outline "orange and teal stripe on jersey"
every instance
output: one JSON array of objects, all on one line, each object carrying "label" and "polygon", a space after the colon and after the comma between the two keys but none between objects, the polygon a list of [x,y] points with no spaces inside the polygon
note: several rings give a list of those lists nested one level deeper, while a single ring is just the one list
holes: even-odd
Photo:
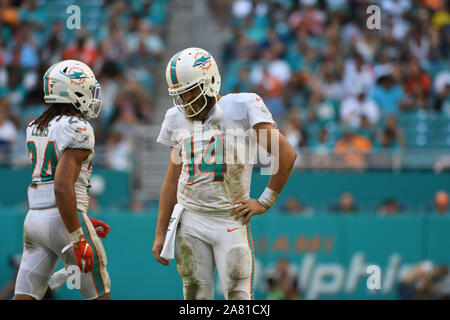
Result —
[{"label": "orange and teal stripe on jersey", "polygon": [[179,84],[176,72],[176,66],[178,59],[179,55],[181,54],[183,50],[182,50],[175,54],[175,55],[172,59],[170,67],[170,71],[171,79],[173,86],[173,88],[178,88],[179,86]]},{"label": "orange and teal stripe on jersey", "polygon": [[95,245],[93,239],[93,235],[89,229],[87,225],[87,221],[85,220],[85,216],[80,212],[82,211],[77,210],[78,215],[82,230],[90,246],[93,248],[94,256],[92,272],[91,273],[95,288],[99,297],[100,297],[106,294],[106,289],[105,284],[103,280],[102,273],[102,267],[101,263],[99,259],[99,254],[98,249]]},{"label": "orange and teal stripe on jersey", "polygon": [[253,240],[251,234],[250,222],[249,221],[246,225],[247,231],[247,236],[249,247],[251,251],[252,259],[252,267],[250,283],[250,290],[251,300],[254,300],[254,280],[255,266],[255,262],[254,249]]}]

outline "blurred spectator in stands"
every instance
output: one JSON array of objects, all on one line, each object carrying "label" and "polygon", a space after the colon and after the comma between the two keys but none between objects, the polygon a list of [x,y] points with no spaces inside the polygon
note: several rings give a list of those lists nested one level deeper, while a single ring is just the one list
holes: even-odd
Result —
[{"label": "blurred spectator in stands", "polygon": [[56,63],[60,61],[64,50],[63,24],[60,20],[52,25],[51,33],[48,39],[42,48],[41,56],[41,60],[45,63],[47,68]]},{"label": "blurred spectator in stands", "polygon": [[395,83],[392,73],[392,70],[384,70],[379,76],[377,83],[369,92],[369,96],[377,103],[380,108],[381,114],[385,115],[388,114],[395,114],[399,112],[404,98],[404,92],[401,86]]},{"label": "blurred spectator in stands", "polygon": [[310,207],[305,206],[297,197],[288,197],[283,204],[282,208],[283,212],[293,215],[297,214],[306,215],[310,215],[313,213],[313,209]]},{"label": "blurred spectator in stands", "polygon": [[285,258],[280,258],[277,263],[276,268],[270,270],[267,278],[270,291],[267,292],[266,300],[270,300],[276,299],[279,300],[296,300],[300,299],[300,293],[298,289],[298,279],[296,270],[290,265],[289,261]]},{"label": "blurred spectator in stands", "polygon": [[350,192],[345,192],[343,193],[342,193],[339,199],[339,203],[337,207],[334,208],[334,211],[336,211],[342,214],[345,214],[356,213],[357,211],[354,198],[352,193]]},{"label": "blurred spectator in stands", "polygon": [[317,6],[318,0],[300,0],[301,5],[299,9],[295,11],[289,16],[288,21],[289,26],[294,30],[303,29],[312,35],[319,36],[323,34],[326,17],[324,13]]},{"label": "blurred spectator in stands", "polygon": [[360,136],[366,137],[368,139],[372,142],[373,142],[375,138],[375,134],[376,126],[370,122],[367,116],[363,115],[360,119],[360,123],[359,128],[355,129],[355,133]]},{"label": "blurred spectator in stands", "polygon": [[362,87],[365,91],[373,85],[375,78],[372,66],[369,64],[364,62],[363,58],[358,54],[356,54],[353,59],[347,59],[344,67],[343,82],[343,86],[344,92],[348,95],[356,95],[360,92]]},{"label": "blurred spectator in stands", "polygon": [[355,47],[356,52],[362,57],[364,61],[369,62],[373,62],[376,54],[379,50],[381,41],[379,37],[373,31],[366,28],[363,32],[363,34],[360,38],[356,40]]},{"label": "blurred spectator in stands", "polygon": [[[274,58],[278,59],[282,57],[284,55],[285,51],[285,45],[280,38],[280,37],[274,27],[269,27],[269,28],[267,32],[267,37],[260,46],[260,49],[264,51],[269,49],[272,53]],[[286,66],[287,63],[284,59],[282,60],[283,64],[282,68],[287,69],[285,68],[290,66],[288,65]],[[285,72],[288,76],[290,72],[290,70],[289,69]],[[283,79],[281,80],[286,83],[288,79]],[[286,76],[282,75],[283,78]],[[279,61],[276,62],[279,63]]]},{"label": "blurred spectator in stands", "polygon": [[244,33],[242,29],[235,29],[233,36],[230,40],[228,46],[229,46],[228,50],[229,58],[233,59],[237,59],[242,61],[246,61],[250,60],[254,58],[257,52],[257,48],[256,44],[251,41]]},{"label": "blurred spectator in stands", "polygon": [[291,76],[289,81],[284,88],[283,93],[283,100],[287,108],[298,107],[305,109],[308,107],[309,100],[311,96],[312,92],[309,82],[309,77],[306,73],[298,72],[294,72]]},{"label": "blurred spectator in stands", "polygon": [[321,91],[325,98],[331,99],[335,101],[341,101],[345,96],[345,94],[339,72],[335,68],[328,64],[323,64],[323,69],[318,73],[320,74],[319,83]]},{"label": "blurred spectator in stands", "polygon": [[231,84],[230,87],[231,89],[226,91],[229,92],[233,92],[237,93],[242,92],[251,92],[253,88],[251,82],[249,78],[249,69],[247,68],[241,68],[243,69],[239,70],[238,77],[236,80],[236,82]]},{"label": "blurred spectator in stands", "polygon": [[136,80],[128,77],[123,84],[120,92],[116,100],[113,114],[111,115],[110,122],[114,130],[118,130],[127,138],[133,138],[137,132],[135,127],[137,124],[150,121],[152,110],[147,93],[143,89]]},{"label": "blurred spectator in stands", "polygon": [[417,92],[422,92],[425,96],[429,96],[431,87],[431,81],[430,77],[427,72],[422,69],[417,59],[412,58],[408,62],[405,69],[405,74],[404,89],[407,94],[413,94]]},{"label": "blurred spectator in stands", "polygon": [[339,112],[339,107],[337,101],[329,98],[325,98],[321,90],[315,90],[310,99],[310,103],[308,111],[308,119],[311,123],[315,122],[319,125],[323,125],[331,123],[334,124],[338,122]]},{"label": "blurred spectator in stands", "polygon": [[366,166],[366,156],[370,153],[372,148],[372,144],[370,140],[363,136],[355,134],[352,129],[348,128],[344,128],[344,132],[341,138],[337,142],[334,148],[334,153],[339,157],[341,161],[341,165],[345,168],[360,169],[364,169]]},{"label": "blurred spectator in stands", "polygon": [[388,115],[386,118],[385,124],[383,128],[377,132],[376,140],[374,146],[378,150],[390,150],[394,151],[404,147],[405,143],[403,129],[398,126],[396,118],[394,115]]},{"label": "blurred spectator in stands", "polygon": [[404,300],[427,300],[431,298],[432,282],[432,277],[434,265],[432,261],[426,260],[410,268],[402,274],[400,276],[400,280],[398,288],[399,299]]},{"label": "blurred spectator in stands", "polygon": [[75,43],[67,47],[64,51],[62,56],[62,60],[71,59],[79,60],[85,63],[92,68],[94,64],[99,56],[99,52],[94,45],[93,39],[90,39],[87,30],[79,33]]},{"label": "blurred spectator in stands", "polygon": [[374,127],[377,125],[378,120],[380,116],[378,107],[375,102],[371,98],[367,96],[365,88],[357,83],[353,83],[355,95],[350,96],[342,101],[340,108],[340,117],[341,123],[345,125],[349,125],[353,128],[359,128],[361,124],[361,120],[364,116],[367,119],[369,126]]},{"label": "blurred spectator in stands", "polygon": [[234,18],[239,19],[243,19],[250,15],[253,9],[253,5],[252,1],[248,0],[235,0],[232,5],[231,8],[231,12]]},{"label": "blurred spectator in stands", "polygon": [[310,139],[310,151],[313,155],[313,159],[311,165],[314,168],[328,168],[332,167],[333,163],[333,159],[331,155],[333,151],[333,141],[330,139],[328,130],[327,130],[326,126],[322,126],[317,134],[317,138],[313,139]]},{"label": "blurred spectator in stands", "polygon": [[98,78],[99,83],[101,83],[101,92],[102,108],[101,112],[99,116],[103,124],[105,125],[110,122],[114,112],[114,105],[116,102],[117,97],[120,90],[122,78],[120,69],[117,63],[109,60],[105,60],[103,64]]},{"label": "blurred spectator in stands", "polygon": [[112,61],[120,64],[124,64],[130,53],[130,48],[129,48],[122,30],[121,31],[119,23],[113,20],[110,24],[109,36],[104,41],[101,46],[101,54],[102,58],[108,61]]},{"label": "blurred spectator in stands", "polygon": [[439,157],[438,158],[433,166],[433,169],[436,174],[439,174],[446,170],[450,170],[450,156],[444,155],[443,155]]},{"label": "blurred spectator in stands", "polygon": [[4,23],[9,26],[13,27],[19,24],[19,18],[18,9],[12,5],[12,1],[10,0],[1,0],[0,3],[0,22]]},{"label": "blurred spectator in stands", "polygon": [[33,37],[32,30],[29,26],[29,23],[23,22],[18,28],[14,29],[13,34],[13,40],[9,44],[8,49],[6,54],[5,61],[7,65],[11,65],[18,66],[25,69],[37,67],[39,61],[38,46]]},{"label": "blurred spectator in stands", "polygon": [[140,67],[150,68],[155,67],[156,62],[162,57],[164,46],[162,40],[154,28],[147,21],[141,20],[139,23],[138,32],[132,33],[128,38],[128,44],[131,51],[131,55],[129,63],[130,64],[136,67],[142,66]]},{"label": "blurred spectator in stands", "polygon": [[405,300],[450,300],[450,275],[447,265],[435,265],[431,260],[425,260],[415,265],[402,274],[399,285],[399,298]]},{"label": "blurred spectator in stands", "polygon": [[435,195],[434,200],[434,210],[437,215],[442,216],[447,216],[449,213],[449,196],[447,192],[443,190],[439,190]]},{"label": "blurred spectator in stands", "polygon": [[130,206],[131,211],[134,213],[140,214],[144,212],[146,208],[145,204],[143,201],[136,199],[132,199]]},{"label": "blurred spectator in stands", "polygon": [[410,59],[408,63],[406,68],[405,75],[404,87],[406,95],[406,101],[403,107],[403,110],[410,110],[425,109],[427,110],[431,108],[428,102],[428,98],[430,93],[431,86],[431,82],[430,77],[426,72],[421,69],[417,59]]},{"label": "blurred spectator in stands", "polygon": [[404,15],[411,7],[411,1],[409,0],[381,0],[380,3],[381,8],[383,12],[392,16],[396,16],[400,17]]},{"label": "blurred spectator in stands", "polygon": [[388,198],[383,201],[378,208],[378,215],[381,216],[386,216],[395,215],[399,213],[402,210],[399,203],[398,202],[395,198]]},{"label": "blurred spectator in stands", "polygon": [[435,268],[432,279],[433,283],[432,291],[432,295],[433,299],[440,300],[450,300],[450,275],[448,266],[444,265],[440,265]]},{"label": "blurred spectator in stands", "polygon": [[321,59],[319,52],[316,50],[311,46],[307,46],[305,54],[304,61],[302,67],[302,71],[308,74],[308,75],[313,76],[315,81],[315,76],[319,69],[320,61],[320,57]]},{"label": "blurred spectator in stands", "polygon": [[20,109],[23,105],[25,99],[27,95],[27,90],[24,84],[22,74],[23,76],[23,69],[18,65],[12,65],[7,68],[6,76],[8,81],[5,86],[0,87],[0,97],[3,97],[7,99],[11,108],[10,113],[19,113]]},{"label": "blurred spectator in stands", "polygon": [[304,130],[302,122],[297,110],[292,109],[289,114],[288,119],[287,117],[287,122],[281,130],[283,134],[289,142],[294,148],[299,155],[302,148],[308,146],[308,136],[306,131]]},{"label": "blurred spectator in stands", "polygon": [[408,48],[410,53],[416,58],[420,61],[424,61],[429,58],[430,48],[430,40],[428,35],[424,32],[423,27],[419,22],[412,28],[411,33],[408,40]]},{"label": "blurred spectator in stands", "polygon": [[227,27],[226,23],[227,21],[228,15],[231,9],[231,4],[229,0],[208,0],[208,4],[210,7],[210,12],[212,12],[215,16],[221,27]]},{"label": "blurred spectator in stands", "polygon": [[439,111],[447,115],[450,115],[450,72],[445,70],[438,73],[435,78],[434,85],[434,89],[436,94],[436,98],[434,108]]},{"label": "blurred spectator in stands", "polygon": [[283,102],[281,98],[281,94],[283,89],[283,83],[274,76],[270,74],[266,68],[263,68],[262,77],[257,86],[256,91],[260,96],[265,98],[265,102],[267,106],[272,114],[274,118],[279,120],[279,118],[285,115],[286,109]]},{"label": "blurred spectator in stands", "polygon": [[0,151],[9,152],[11,146],[16,138],[18,133],[17,128],[13,121],[10,120],[9,115],[9,110],[8,101],[5,99],[0,99]]},{"label": "blurred spectator in stands", "polygon": [[107,166],[113,170],[124,171],[129,171],[132,167],[132,163],[130,158],[131,152],[131,146],[130,142],[125,139],[120,132],[114,132],[109,135],[108,139],[106,142],[106,158]]},{"label": "blurred spectator in stands", "polygon": [[[401,37],[396,34],[399,33],[398,29],[401,29],[401,34],[405,28],[403,23],[398,21],[397,19],[394,23],[391,19],[387,19],[386,29],[382,28],[382,32],[384,30],[385,34],[383,36],[381,46],[382,50],[379,54],[386,54],[386,61],[384,62],[397,60],[402,57],[404,53],[404,49],[402,43],[398,38]],[[396,26],[400,26],[400,28],[396,28]]]},{"label": "blurred spectator in stands", "polygon": [[278,53],[284,49],[276,48],[270,48],[265,50],[262,58],[266,61],[267,65],[267,70],[268,74],[272,76],[280,82],[283,87],[287,84],[291,76],[291,70],[289,64],[284,60],[279,58],[280,53]]}]

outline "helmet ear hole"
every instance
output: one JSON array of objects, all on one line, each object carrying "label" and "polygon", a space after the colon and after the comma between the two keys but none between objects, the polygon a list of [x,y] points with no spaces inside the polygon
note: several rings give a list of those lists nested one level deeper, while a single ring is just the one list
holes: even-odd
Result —
[{"label": "helmet ear hole", "polygon": [[211,84],[214,84],[215,82],[215,78],[213,75],[211,79]]},{"label": "helmet ear hole", "polygon": [[79,93],[78,91],[74,93],[79,97],[83,97],[84,95],[80,92]]}]

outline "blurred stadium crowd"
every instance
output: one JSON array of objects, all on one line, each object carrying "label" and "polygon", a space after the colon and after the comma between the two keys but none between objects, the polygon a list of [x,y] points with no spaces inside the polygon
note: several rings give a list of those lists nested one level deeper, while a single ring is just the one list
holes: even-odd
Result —
[{"label": "blurred stadium crowd", "polygon": [[[364,168],[377,166],[368,160],[367,155],[394,154],[424,148],[445,149],[450,147],[450,15],[448,2],[436,0],[381,0],[377,1],[311,0],[283,0],[265,1],[237,0],[232,2],[230,16],[220,18],[233,29],[224,47],[223,92],[254,91],[261,95],[288,139],[302,155],[299,165],[311,168]],[[369,14],[365,11],[370,3],[380,7],[381,29],[369,30],[366,24]],[[215,6],[227,6],[226,0]],[[228,10],[215,10],[222,13]]]},{"label": "blurred stadium crowd", "polygon": [[128,171],[131,167],[130,155],[135,133],[134,125],[140,123],[152,123],[153,106],[150,98],[154,91],[154,74],[161,71],[155,69],[165,47],[164,36],[169,0],[107,1],[96,0],[76,2],[81,12],[81,30],[71,30],[66,27],[66,22],[71,13],[66,9],[75,2],[63,0],[0,0],[0,163],[7,162],[17,165],[23,165],[28,163],[25,151],[25,129],[30,120],[40,114],[46,108],[43,104],[42,76],[51,65],[62,59],[78,59],[89,65],[95,72],[102,87],[103,107],[99,117],[92,122],[96,135],[96,149],[104,145],[104,164],[113,169]]},{"label": "blurred stadium crowd", "polygon": [[[210,11],[228,36],[219,55],[222,61],[220,68],[223,82],[221,93],[254,91],[262,96],[280,128],[299,154],[297,168],[362,170],[395,167],[397,154],[403,157],[401,168],[408,168],[404,159],[410,159],[411,168],[430,169],[440,172],[450,167],[450,62],[450,15],[448,2],[441,0],[269,0],[208,0]],[[92,67],[102,86],[103,108],[99,118],[92,121],[96,134],[96,163],[113,169],[129,172],[133,169],[133,144],[136,140],[136,124],[158,124],[154,117],[156,108],[168,107],[153,105],[155,90],[155,76],[167,62],[162,59],[166,44],[166,34],[170,19],[169,6],[172,0],[102,0],[78,1],[81,11],[81,30],[69,30],[65,24],[71,0],[0,0],[0,162],[20,166],[29,165],[25,151],[25,126],[43,110],[41,77],[47,68],[60,59],[80,59]],[[338,203],[329,210],[340,212],[357,212],[358,204],[351,193],[343,193]],[[365,10],[370,3],[380,7],[381,29],[369,30],[366,24],[369,15]],[[284,211],[308,213],[314,211],[296,198],[291,198],[282,205]],[[403,206],[394,199],[387,199],[377,208],[381,214],[401,211]],[[448,192],[437,190],[433,207],[441,206],[448,212]]]}]

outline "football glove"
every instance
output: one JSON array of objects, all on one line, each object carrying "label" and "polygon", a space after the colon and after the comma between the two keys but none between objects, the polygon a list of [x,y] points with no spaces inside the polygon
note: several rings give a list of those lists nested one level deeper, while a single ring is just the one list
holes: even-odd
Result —
[{"label": "football glove", "polygon": [[97,235],[101,238],[105,238],[107,235],[110,229],[110,228],[105,222],[89,217],[89,218],[93,225],[96,231]]},{"label": "football glove", "polygon": [[81,228],[76,231],[70,234],[72,241],[71,245],[73,248],[76,256],[77,262],[78,268],[79,266],[81,272],[86,273],[92,271],[94,257],[93,256],[93,252],[92,248],[87,241],[86,238],[82,232]]}]

